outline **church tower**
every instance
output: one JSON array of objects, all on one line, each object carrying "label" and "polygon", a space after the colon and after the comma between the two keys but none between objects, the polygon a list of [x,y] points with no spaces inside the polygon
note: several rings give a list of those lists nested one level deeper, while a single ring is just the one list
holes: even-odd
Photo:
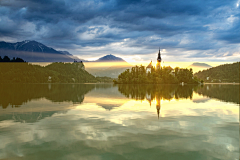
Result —
[{"label": "church tower", "polygon": [[156,66],[157,70],[161,69],[161,57],[160,48],[159,46],[159,51],[157,61],[157,65]]},{"label": "church tower", "polygon": [[157,102],[156,106],[158,118],[159,120],[159,116],[161,108],[161,98],[156,96],[156,100]]}]

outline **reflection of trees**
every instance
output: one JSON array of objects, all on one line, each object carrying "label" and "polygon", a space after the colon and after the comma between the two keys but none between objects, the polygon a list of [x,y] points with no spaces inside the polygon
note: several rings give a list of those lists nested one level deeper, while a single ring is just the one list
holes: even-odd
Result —
[{"label": "reflection of trees", "polygon": [[138,100],[150,99],[153,100],[154,98],[161,97],[161,99],[164,99],[169,100],[173,98],[179,99],[180,98],[192,98],[193,90],[197,88],[197,86],[195,85],[183,85],[185,86],[177,85],[119,85],[119,88],[118,88],[121,93],[127,97],[130,98]]},{"label": "reflection of trees", "polygon": [[5,85],[0,85],[1,88],[0,93],[0,106],[2,106],[2,108],[6,108],[10,105],[13,107],[18,107],[24,103],[26,103],[31,100],[40,98],[44,97],[54,102],[61,102],[66,101],[76,103],[82,103],[83,99],[84,99],[84,95],[95,87],[95,85],[73,84],[7,84],[9,85],[3,84]]},{"label": "reflection of trees", "polygon": [[156,106],[158,117],[159,117],[161,106],[161,99],[163,99],[170,100],[174,98],[177,99],[184,98],[188,99],[188,98],[192,99],[193,90],[195,90],[199,87],[195,85],[187,85],[183,86],[179,85],[119,85],[118,89],[119,89],[120,92],[127,97],[130,98],[137,100],[143,100],[145,99],[149,101],[150,105],[153,100],[156,99]]},{"label": "reflection of trees", "polygon": [[239,101],[239,85],[220,85],[222,84],[216,85],[218,84],[212,85],[208,84],[203,86],[197,90],[195,92],[201,95],[206,96],[212,98],[216,98],[223,101],[228,102],[232,102],[238,104],[240,104]]}]

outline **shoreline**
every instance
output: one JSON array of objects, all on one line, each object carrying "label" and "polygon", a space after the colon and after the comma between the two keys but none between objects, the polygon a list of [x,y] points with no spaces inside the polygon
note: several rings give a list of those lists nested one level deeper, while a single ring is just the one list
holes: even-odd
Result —
[{"label": "shoreline", "polygon": [[206,84],[226,84],[239,85],[240,83],[203,83]]}]

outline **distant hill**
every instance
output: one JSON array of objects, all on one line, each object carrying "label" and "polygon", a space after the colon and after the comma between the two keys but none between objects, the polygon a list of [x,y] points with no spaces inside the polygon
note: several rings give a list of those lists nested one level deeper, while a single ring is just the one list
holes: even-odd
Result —
[{"label": "distant hill", "polygon": [[3,42],[5,41],[0,42],[0,56],[5,57],[3,56],[7,56],[11,58],[16,57],[22,58],[23,59],[28,62],[73,62],[75,58],[76,59],[80,61],[81,60],[65,51],[58,51],[54,49],[36,41],[25,40],[25,41],[13,43]]},{"label": "distant hill", "polygon": [[210,68],[206,70],[200,71],[194,74],[194,76],[196,76],[201,79],[202,79],[206,82],[232,82],[239,83],[239,70],[240,70],[239,66],[240,62],[235,62],[237,63],[230,64],[226,64],[215,67]]},{"label": "distant hill", "polygon": [[98,77],[103,77],[105,76],[113,78],[117,78],[119,74],[120,74],[127,69],[129,69],[132,67],[130,66],[110,66],[112,67],[101,69],[102,68],[97,69],[99,68],[86,68],[87,71],[93,75],[100,76]]},{"label": "distant hill", "polygon": [[127,62],[121,58],[115,56],[110,54],[111,55],[107,55],[102,57],[95,61],[96,62]]},{"label": "distant hill", "polygon": [[[94,62],[99,63],[103,63],[109,66],[107,67],[86,67],[86,70],[93,75],[99,76],[102,77],[107,76],[113,78],[117,78],[119,74],[126,70],[126,69],[130,69],[132,66],[124,60],[122,58],[114,56],[115,55],[110,54],[102,57],[95,61],[91,61]],[[113,62],[115,63],[112,63]]]},{"label": "distant hill", "polygon": [[37,65],[33,65],[25,62],[19,63],[6,63],[2,62],[1,64],[0,62],[0,83],[79,83],[94,82],[98,82],[98,80],[92,75],[87,72],[84,68],[84,64],[82,63],[65,63],[59,62],[51,63],[51,64],[44,67]]},{"label": "distant hill", "polygon": [[205,63],[194,62],[194,63],[187,67],[188,68],[192,68],[193,72],[195,73],[199,71],[201,71],[205,69],[207,69],[213,67]]},{"label": "distant hill", "polygon": [[188,67],[198,67],[207,68],[211,68],[213,66],[207,65],[209,64],[196,62],[192,64]]}]

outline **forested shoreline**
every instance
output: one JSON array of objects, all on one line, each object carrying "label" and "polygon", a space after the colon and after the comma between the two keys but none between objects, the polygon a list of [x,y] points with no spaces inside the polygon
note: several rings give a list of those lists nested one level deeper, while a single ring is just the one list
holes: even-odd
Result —
[{"label": "forested shoreline", "polygon": [[0,83],[89,83],[108,82],[112,82],[112,79],[108,77],[95,77],[86,71],[83,62],[71,63],[55,62],[48,65],[44,67],[42,66],[30,64],[31,63],[26,62],[20,58],[16,58],[11,59],[6,56],[2,59],[1,57],[0,59],[2,63],[0,63]]},{"label": "forested shoreline", "polygon": [[239,78],[240,62],[235,62],[237,63],[227,64],[221,65],[216,67],[210,68],[206,70],[200,71],[194,74],[196,76],[199,78],[204,80],[204,82],[215,83],[231,83],[236,82],[234,83],[239,83]]}]

